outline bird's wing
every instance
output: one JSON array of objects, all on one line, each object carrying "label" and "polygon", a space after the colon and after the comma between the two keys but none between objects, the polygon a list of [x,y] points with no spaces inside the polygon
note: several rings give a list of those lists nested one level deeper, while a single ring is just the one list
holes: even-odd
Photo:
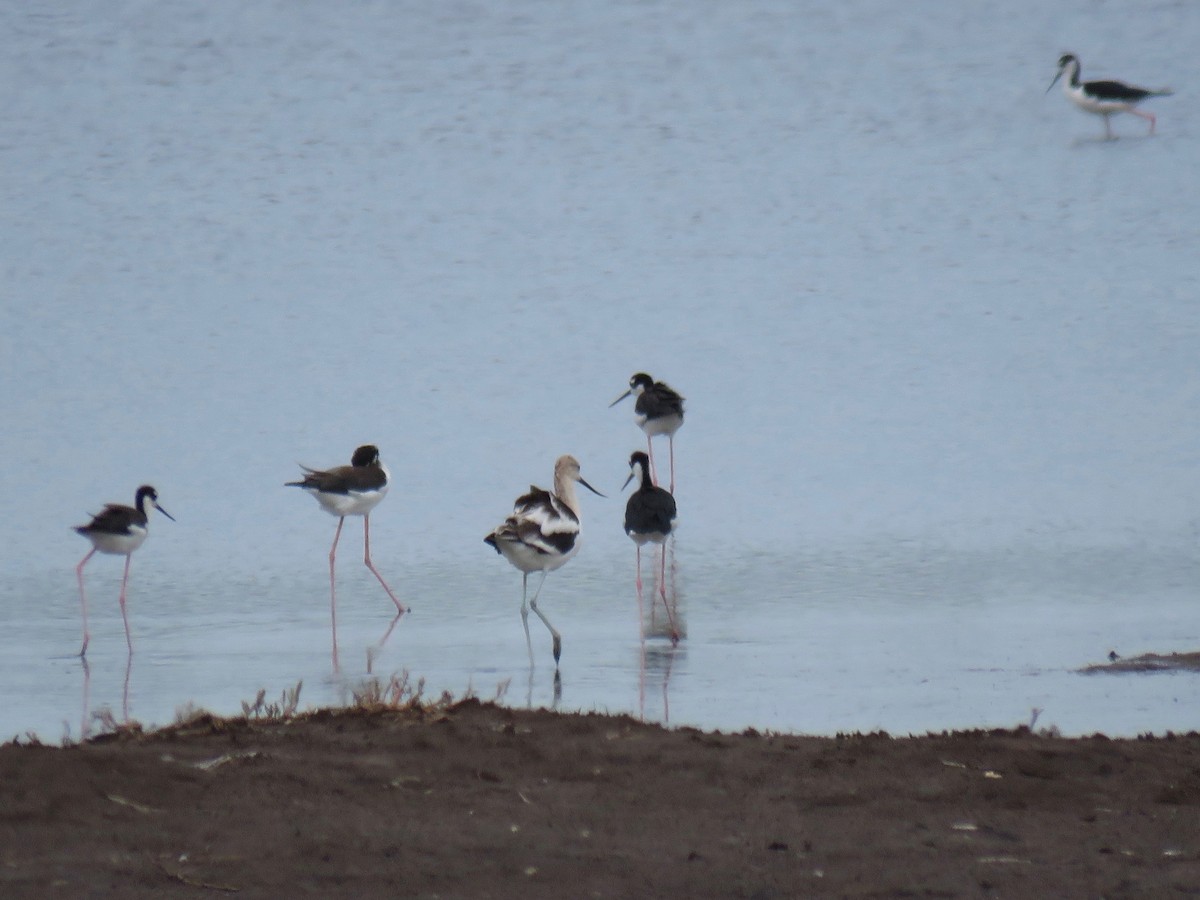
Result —
[{"label": "bird's wing", "polygon": [[121,504],[106,504],[102,511],[94,517],[88,527],[100,531],[119,531],[127,528],[130,524],[138,519],[137,509]]},{"label": "bird's wing", "polygon": [[683,398],[672,389],[660,383],[656,383],[651,389],[642,392],[636,403],[636,412],[655,418],[673,414],[683,414]]},{"label": "bird's wing", "polygon": [[341,466],[328,470],[316,470],[305,468],[305,475],[302,481],[288,483],[288,486],[298,486],[330,494],[345,494],[376,490],[386,485],[386,478],[382,469],[377,466]]},{"label": "bird's wing", "polygon": [[1134,102],[1144,99],[1154,93],[1149,90],[1115,81],[1094,81],[1085,83],[1085,90],[1101,98],[1129,102]]}]

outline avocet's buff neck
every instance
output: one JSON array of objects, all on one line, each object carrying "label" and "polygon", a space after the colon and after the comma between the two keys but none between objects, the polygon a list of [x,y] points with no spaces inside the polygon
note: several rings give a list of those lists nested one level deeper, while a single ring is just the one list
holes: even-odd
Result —
[{"label": "avocet's buff neck", "polygon": [[579,503],[578,496],[575,486],[577,482],[583,485],[599,496],[604,496],[581,477],[579,463],[572,455],[563,455],[556,462],[554,476],[554,493],[562,504],[568,507],[575,516],[579,519]]}]

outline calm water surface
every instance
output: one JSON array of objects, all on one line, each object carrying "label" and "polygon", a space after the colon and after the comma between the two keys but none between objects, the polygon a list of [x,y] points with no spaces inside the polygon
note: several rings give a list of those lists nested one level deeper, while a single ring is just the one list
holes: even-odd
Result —
[{"label": "calm water surface", "polygon": [[[344,464],[357,443],[379,444],[395,485],[372,519],[372,558],[414,608],[384,646],[374,671],[425,678],[427,692],[496,694],[510,703],[630,712],[701,727],[909,731],[1029,721],[1118,734],[1196,727],[1195,676],[1083,677],[1074,670],[1107,654],[1196,649],[1200,483],[1197,130],[1185,98],[1199,79],[1200,13],[1190,4],[1161,4],[1140,14],[1094,2],[1010,3],[1001,17],[979,4],[774,4],[612,3],[565,12],[522,0],[484,4],[79,3],[0,9],[0,46],[9,62],[0,153],[0,367],[0,489],[8,507],[0,522],[0,734],[78,735],[87,707],[163,724],[188,702],[224,713],[303,681],[302,706],[344,702],[365,674],[367,649],[387,630],[389,602],[360,563],[361,528],[347,528],[340,557],[342,675],[331,673],[325,557],[336,523],[286,482],[306,465]],[[628,407],[606,408],[640,369],[671,382],[689,401],[678,444],[676,581],[689,636],[678,648],[638,641],[632,546],[620,531],[627,458],[644,443]],[[539,665],[530,676],[519,619],[520,575],[481,542],[530,482],[548,484],[555,457],[570,451],[607,499],[584,496],[582,553],[547,581],[542,605],[565,635],[560,700],[541,623],[532,622]],[[153,483],[177,523],[159,519],[134,561],[130,592],[136,654],[128,668],[117,602],[121,560],[96,557],[86,569],[94,620],[88,679],[80,663],[75,565],[88,547],[69,530],[106,502],[130,502],[138,484]],[[1179,95],[1157,101],[1159,136],[1131,117],[1114,121],[1120,141],[1096,141],[1104,126],[1044,92],[1060,52],[1080,54],[1086,74],[1175,87]]]},{"label": "calm water surface", "polygon": [[[1197,561],[1190,553],[1081,550],[1044,554],[1031,547],[1005,554],[910,546],[843,548],[837,555],[754,555],[738,560],[692,555],[681,538],[676,550],[674,583],[688,637],[675,649],[663,638],[639,643],[631,555],[610,566],[582,556],[548,579],[541,606],[565,635],[560,694],[556,699],[548,632],[531,618],[537,667],[529,672],[519,616],[519,575],[506,567],[483,573],[470,566],[408,569],[401,591],[414,606],[374,658],[374,675],[424,678],[426,695],[473,693],[513,704],[640,714],[652,720],[725,729],[753,727],[821,733],[882,728],[896,732],[1023,723],[1039,708],[1039,723],[1074,733],[1126,734],[1191,728],[1200,683],[1191,675],[1084,676],[1074,670],[1114,649],[1121,653],[1192,648],[1200,637],[1190,615]],[[237,578],[223,584],[171,583],[144,563],[131,600],[136,650],[130,669],[114,597],[121,563],[110,559],[93,570],[94,618],[88,673],[69,653],[78,646],[78,614],[68,589],[37,616],[19,616],[4,624],[14,646],[0,670],[10,690],[1,725],[12,735],[33,729],[45,739],[78,734],[88,714],[104,709],[148,722],[167,723],[190,704],[233,713],[265,687],[270,701],[302,680],[302,707],[346,702],[367,678],[368,655],[390,626],[387,597],[349,552],[339,602],[340,673],[332,672],[323,554],[316,552],[307,578]]]}]

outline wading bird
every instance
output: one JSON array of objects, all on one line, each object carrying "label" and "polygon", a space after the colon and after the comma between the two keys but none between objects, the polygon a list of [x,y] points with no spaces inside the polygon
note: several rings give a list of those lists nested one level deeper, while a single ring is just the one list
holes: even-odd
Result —
[{"label": "wading bird", "polygon": [[388,470],[381,462],[378,448],[373,445],[362,445],[355,450],[350,465],[320,471],[302,465],[305,474],[302,480],[284,484],[299,487],[311,494],[325,511],[339,518],[329,556],[331,607],[331,618],[333,633],[333,662],[336,669],[337,661],[335,568],[336,551],[346,516],[362,516],[364,520],[364,563],[375,576],[396,607],[398,616],[407,611],[371,561],[369,537],[369,514],[386,496],[390,480]]},{"label": "wading bird", "polygon": [[627,535],[634,541],[637,548],[636,584],[639,607],[639,622],[641,618],[643,586],[640,565],[640,552],[643,544],[650,542],[660,545],[659,588],[671,627],[671,638],[673,643],[677,643],[680,636],[666,591],[666,541],[672,531],[677,512],[676,503],[671,493],[664,489],[653,485],[650,478],[648,454],[636,450],[630,457],[630,473],[623,488],[634,478],[638,478],[638,486],[627,502],[624,525]]},{"label": "wading bird", "polygon": [[173,517],[160,506],[155,488],[145,484],[137,489],[134,507],[110,503],[86,525],[75,527],[75,531],[89,540],[93,546],[76,567],[83,619],[83,643],[79,655],[85,656],[90,638],[87,620],[87,606],[83,578],[83,568],[96,552],[125,556],[124,572],[119,599],[130,655],[133,649],[126,608],[126,596],[131,556],[144,542],[148,534],[148,505],[174,521]]},{"label": "wading bird", "polygon": [[[528,622],[529,607],[543,621],[553,637],[553,656],[557,667],[561,653],[561,635],[536,604],[548,572],[561,567],[578,551],[581,528],[578,498],[575,486],[577,482],[599,496],[604,496],[581,477],[579,462],[573,456],[563,455],[555,463],[553,492],[533,486],[515,501],[513,514],[483,539],[523,574],[523,591],[521,612],[531,667],[534,661]],[[531,600],[527,600],[528,574],[540,570],[543,575]]]},{"label": "wading bird", "polygon": [[635,398],[635,419],[639,427],[645,432],[653,481],[658,483],[653,454],[652,437],[658,435],[668,435],[670,462],[670,492],[674,494],[675,486],[673,451],[673,436],[683,423],[684,415],[684,398],[663,382],[656,382],[647,373],[637,373],[631,377],[629,389],[610,404],[610,408],[632,394]]},{"label": "wading bird", "polygon": [[1169,89],[1151,90],[1133,86],[1117,81],[1080,81],[1080,61],[1075,55],[1067,53],[1061,56],[1058,62],[1058,72],[1047,89],[1047,94],[1064,75],[1063,90],[1068,99],[1081,109],[1104,117],[1107,138],[1112,140],[1111,115],[1127,112],[1147,120],[1150,124],[1149,133],[1154,135],[1156,119],[1152,113],[1140,111],[1135,107],[1147,98],[1157,96],[1170,96],[1173,92]]}]

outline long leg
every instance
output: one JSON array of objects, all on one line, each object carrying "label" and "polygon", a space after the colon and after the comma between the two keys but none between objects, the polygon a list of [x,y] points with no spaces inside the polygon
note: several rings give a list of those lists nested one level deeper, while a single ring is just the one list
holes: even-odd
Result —
[{"label": "long leg", "polygon": [[80,592],[83,628],[83,641],[79,656],[84,658],[90,638],[87,619],[87,608],[82,571],[85,565],[95,553],[97,549],[93,548],[85,556],[76,567],[77,577]]},{"label": "long leg", "polygon": [[553,638],[553,656],[557,667],[561,653],[561,635],[544,614],[537,606],[537,600],[545,580],[547,574],[547,570],[543,570],[543,577],[530,603],[532,609],[544,623],[551,633]]},{"label": "long leg", "polygon": [[668,435],[669,445],[670,477],[670,483],[669,492],[674,495],[675,489],[674,462],[673,449],[673,434]]},{"label": "long leg", "polygon": [[1104,117],[1106,128],[1106,138],[1110,140],[1113,139],[1113,136],[1111,128],[1111,115],[1106,114]]},{"label": "long leg", "polygon": [[119,602],[124,624],[127,640],[127,644],[130,657],[132,657],[133,649],[130,629],[127,615],[126,600],[127,584],[132,554],[127,554],[121,590],[119,597]]},{"label": "long leg", "polygon": [[369,534],[369,514],[364,517],[364,563],[376,577],[394,603],[398,611],[398,614],[402,614],[408,610],[402,605],[378,571],[373,565],[370,557]]},{"label": "long leg", "polygon": [[647,438],[648,454],[650,466],[651,481],[654,486],[658,485],[654,456],[653,451],[652,437],[648,434]]},{"label": "long leg", "polygon": [[329,555],[331,604],[332,657],[334,672],[339,669],[336,631],[336,603],[335,580],[335,567],[336,551],[344,522],[344,517],[340,517]]},{"label": "long leg", "polygon": [[668,598],[666,588],[666,540],[660,546],[661,554],[659,587],[671,630],[671,639],[673,644],[677,644],[680,638],[680,633],[676,624],[671,602]]},{"label": "long leg", "polygon": [[670,608],[667,602],[666,579],[666,544],[665,540],[660,546],[660,561],[659,588],[663,601],[669,612]]},{"label": "long leg", "polygon": [[1135,108],[1131,108],[1127,111],[1150,122],[1149,134],[1155,134],[1156,117],[1151,113],[1142,111]]},{"label": "long leg", "polygon": [[531,673],[534,666],[534,661],[528,622],[527,582],[528,578],[528,573],[523,573],[523,591],[521,611],[521,616],[527,643]]},{"label": "long leg", "polygon": [[640,543],[636,545],[636,591],[638,607],[638,624],[639,636],[643,645],[643,657],[642,661],[644,667],[644,654],[645,632],[643,598],[643,585],[640,572]]}]

